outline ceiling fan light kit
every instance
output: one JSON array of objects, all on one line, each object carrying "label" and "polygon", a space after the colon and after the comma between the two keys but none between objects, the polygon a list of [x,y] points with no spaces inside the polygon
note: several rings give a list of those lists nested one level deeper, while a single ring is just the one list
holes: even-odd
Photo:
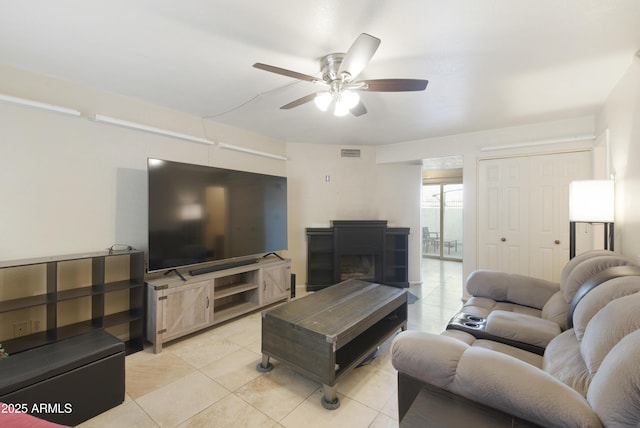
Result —
[{"label": "ceiling fan light kit", "polygon": [[317,107],[324,112],[328,110],[333,103],[333,111],[335,116],[346,116],[360,101],[360,96],[355,92],[349,89],[338,92],[333,92],[329,91],[325,92],[320,92],[315,96],[314,101]]},{"label": "ceiling fan light kit", "polygon": [[356,91],[381,92],[392,92],[421,91],[425,89],[429,81],[416,79],[400,79],[356,80],[357,76],[362,72],[375,53],[381,41],[377,38],[362,32],[346,53],[335,53],[324,56],[320,61],[321,79],[308,75],[278,67],[260,63],[253,64],[255,68],[329,87],[326,91],[310,94],[284,105],[280,109],[290,109],[307,103],[312,100],[321,111],[328,111],[332,107],[335,116],[344,116],[351,112],[354,116],[361,116],[367,112]]}]

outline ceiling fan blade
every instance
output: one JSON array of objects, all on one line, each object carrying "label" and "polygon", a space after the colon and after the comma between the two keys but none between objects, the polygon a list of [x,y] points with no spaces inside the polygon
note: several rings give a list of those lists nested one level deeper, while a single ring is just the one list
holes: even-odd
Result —
[{"label": "ceiling fan blade", "polygon": [[421,91],[426,89],[429,80],[411,79],[374,79],[372,80],[361,81],[368,86],[359,89],[374,92],[393,92],[416,91]]},{"label": "ceiling fan blade", "polygon": [[314,100],[317,94],[313,93],[293,101],[283,106],[279,108],[281,109],[291,109],[299,106]]},{"label": "ceiling fan blade", "polygon": [[320,80],[315,77],[301,73],[289,70],[282,68],[261,63],[254,63],[253,67],[266,71],[298,79],[311,82],[316,82]]},{"label": "ceiling fan blade", "polygon": [[350,110],[351,114],[357,117],[358,117],[367,113],[367,111],[362,101],[359,101],[359,102],[355,107]]},{"label": "ceiling fan blade", "polygon": [[340,66],[338,74],[340,77],[344,73],[348,73],[350,76],[350,80],[354,80],[358,74],[359,75],[369,62],[375,53],[381,41],[377,38],[366,33],[361,33],[347,52]]}]

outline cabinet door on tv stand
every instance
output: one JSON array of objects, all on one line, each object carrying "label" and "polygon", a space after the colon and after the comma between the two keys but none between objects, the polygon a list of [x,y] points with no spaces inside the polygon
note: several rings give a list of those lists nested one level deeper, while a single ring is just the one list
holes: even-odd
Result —
[{"label": "cabinet door on tv stand", "polygon": [[210,324],[211,314],[210,281],[203,281],[197,283],[165,290],[159,298],[158,305],[161,305],[162,320],[159,322],[162,336],[163,342],[179,337],[207,326]]},{"label": "cabinet door on tv stand", "polygon": [[261,304],[266,304],[289,298],[291,293],[291,268],[290,263],[283,263],[276,266],[265,268],[262,271],[261,298]]}]

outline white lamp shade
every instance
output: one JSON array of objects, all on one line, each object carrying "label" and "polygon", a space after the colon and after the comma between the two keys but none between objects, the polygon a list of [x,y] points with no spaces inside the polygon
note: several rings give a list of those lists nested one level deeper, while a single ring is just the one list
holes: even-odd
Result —
[{"label": "white lamp shade", "polygon": [[578,222],[610,223],[614,222],[614,180],[579,180],[570,183],[569,192],[570,205],[569,208],[569,221]]},{"label": "white lamp shade", "polygon": [[353,108],[359,103],[360,99],[360,97],[358,93],[350,90],[346,90],[342,92],[342,100],[346,105],[349,110]]},{"label": "white lamp shade", "polygon": [[328,92],[320,92],[322,93],[318,93],[314,99],[314,101],[318,108],[322,111],[327,111],[328,108],[333,99],[333,96]]},{"label": "white lamp shade", "polygon": [[335,104],[334,115],[337,116],[344,116],[348,114],[350,110],[344,102],[337,101]]}]

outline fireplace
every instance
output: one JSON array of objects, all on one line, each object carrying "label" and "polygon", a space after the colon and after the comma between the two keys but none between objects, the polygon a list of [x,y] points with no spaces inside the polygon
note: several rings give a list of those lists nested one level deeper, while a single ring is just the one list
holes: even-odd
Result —
[{"label": "fireplace", "polygon": [[357,279],[397,286],[408,287],[408,228],[389,228],[384,220],[351,221],[333,220],[330,228],[307,228],[308,249],[307,270],[307,289],[311,291],[320,289],[348,279]]},{"label": "fireplace", "polygon": [[379,283],[383,282],[382,275],[382,260],[384,248],[384,237],[387,221],[332,221],[334,231],[336,264],[334,278],[340,281],[349,279],[348,275],[361,275],[361,279]]},{"label": "fireplace", "polygon": [[358,279],[373,282],[375,282],[376,268],[376,255],[344,255],[340,257],[339,269],[340,275],[340,281],[344,281],[350,279]]}]

